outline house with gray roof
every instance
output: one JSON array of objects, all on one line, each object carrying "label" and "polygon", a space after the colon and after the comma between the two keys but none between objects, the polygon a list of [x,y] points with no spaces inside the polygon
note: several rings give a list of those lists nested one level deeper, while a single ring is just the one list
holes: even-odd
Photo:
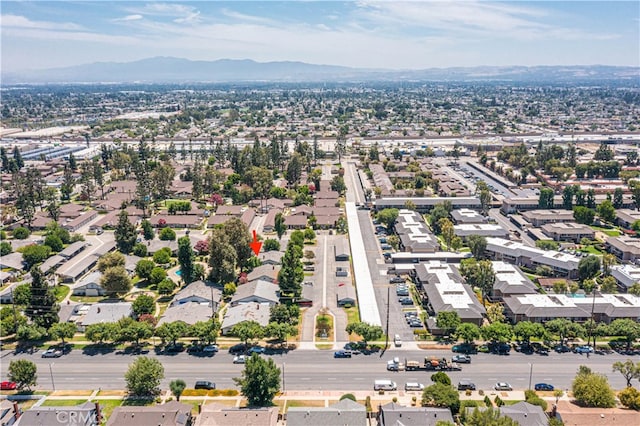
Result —
[{"label": "house with gray roof", "polygon": [[20,285],[20,283],[15,282],[10,284],[0,291],[0,304],[11,304],[13,301],[13,292],[18,285]]},{"label": "house with gray roof", "polygon": [[222,321],[221,331],[223,335],[227,335],[234,325],[244,321],[256,321],[262,326],[268,325],[270,314],[270,310],[271,304],[265,303],[249,302],[230,306],[227,310]]},{"label": "house with gray roof", "polygon": [[155,239],[146,242],[147,246],[147,251],[148,255],[151,255],[165,247],[168,247],[171,251],[173,256],[177,254],[178,245],[177,241],[173,240],[169,241],[170,240],[163,240]]},{"label": "house with gray roof", "polygon": [[41,271],[45,274],[49,273],[56,268],[66,261],[66,259],[57,253],[56,255],[51,256],[44,261],[40,266]]},{"label": "house with gray roof", "polygon": [[434,426],[439,422],[446,422],[454,424],[452,413],[449,408],[427,407],[408,407],[392,402],[379,407],[378,416],[378,426]]},{"label": "house with gray roof", "polygon": [[487,218],[478,212],[478,211],[466,208],[461,209],[453,210],[450,214],[455,224],[474,224],[487,223]]},{"label": "house with gray roof", "polygon": [[617,237],[608,237],[606,240],[606,247],[608,251],[623,261],[630,262],[634,262],[640,258],[640,240],[636,238],[628,236],[621,236]]},{"label": "house with gray roof", "polygon": [[546,426],[549,424],[549,420],[542,407],[522,401],[512,405],[504,405],[499,408],[501,415],[508,417],[517,422],[518,425],[523,426]]},{"label": "house with gray roof", "polygon": [[13,252],[6,255],[0,257],[0,268],[4,269],[8,268],[20,271],[24,270],[25,264],[24,266],[23,260],[22,253],[18,252]]},{"label": "house with gray roof", "polygon": [[281,259],[285,252],[272,250],[273,251],[269,251],[260,253],[260,259],[263,265],[281,265]]},{"label": "house with gray roof", "polygon": [[56,273],[64,283],[76,282],[82,276],[92,269],[97,263],[100,256],[99,256],[94,253],[85,257],[81,257],[77,262],[68,262],[59,267]]},{"label": "house with gray roof", "polygon": [[250,283],[252,281],[261,280],[268,281],[272,283],[276,283],[277,281],[278,274],[282,266],[276,265],[262,265],[255,268],[249,273],[247,275],[247,279]]},{"label": "house with gray roof", "polygon": [[215,403],[209,403],[200,406],[200,412],[195,421],[194,426],[276,426],[278,423],[278,407],[231,407],[226,405]]},{"label": "house with gray roof", "polygon": [[[447,312],[456,311],[463,322],[471,322],[481,326],[486,311],[469,285],[465,283],[461,275],[452,265],[438,261],[430,261],[418,264],[415,268],[417,286],[421,287],[426,297],[427,310],[431,316],[437,316],[438,312]],[[428,323],[433,332],[440,332],[434,324]]]},{"label": "house with gray roof", "polygon": [[640,281],[640,266],[632,264],[624,264],[622,265],[615,265],[611,267],[611,275],[616,279],[619,291],[626,293],[631,286]]},{"label": "house with gray roof", "polygon": [[534,283],[527,277],[514,265],[500,261],[494,261],[492,264],[495,275],[495,279],[493,288],[489,295],[489,299],[493,301],[500,301],[505,297],[512,295],[525,294],[536,294],[538,291]]},{"label": "house with gray roof", "polygon": [[348,240],[345,238],[340,238],[335,240],[334,251],[334,257],[336,261],[348,261],[350,257],[350,248]]},{"label": "house with gray roof", "polygon": [[344,285],[338,285],[336,293],[337,306],[341,307],[346,305],[355,306],[357,298],[356,297],[356,292],[354,286],[349,283],[345,283]]},{"label": "house with gray roof", "polygon": [[100,323],[109,323],[116,322],[121,319],[127,317],[131,317],[133,314],[131,302],[100,302],[90,306],[84,317],[79,320],[78,327],[80,331],[84,331],[87,326]]},{"label": "house with gray roof", "polygon": [[29,426],[47,426],[64,424],[78,426],[97,426],[101,424],[99,407],[98,403],[88,401],[83,404],[76,406],[33,406],[21,415],[16,425]]},{"label": "house with gray roof", "polygon": [[170,306],[180,305],[192,302],[208,306],[210,310],[212,305],[215,312],[217,311],[222,295],[222,291],[220,287],[208,282],[201,280],[197,280],[183,287],[173,298]]},{"label": "house with gray roof", "polygon": [[84,241],[76,241],[68,246],[64,249],[58,253],[58,254],[66,259],[70,259],[77,255],[90,245],[90,244]]},{"label": "house with gray roof", "polygon": [[314,426],[318,425],[333,426],[364,426],[368,425],[367,415],[365,406],[349,399],[344,399],[327,407],[291,407],[287,410],[286,417],[286,422],[287,426]]},{"label": "house with gray roof", "polygon": [[193,301],[174,305],[168,307],[158,322],[158,326],[164,323],[169,323],[178,321],[182,321],[189,325],[191,325],[201,321],[205,322],[212,318],[215,312],[209,304],[204,304]]},{"label": "house with gray roof", "polygon": [[541,227],[542,232],[549,238],[555,241],[570,241],[578,244],[583,238],[594,239],[595,237],[595,231],[588,225],[569,222],[562,222],[560,223],[547,223]]},{"label": "house with gray roof", "polygon": [[184,404],[177,401],[171,401],[163,404],[144,406],[119,406],[114,409],[107,422],[107,426],[141,426],[145,425],[162,426],[187,426],[191,425],[192,419],[191,410],[192,406],[189,404]]},{"label": "house with gray roof", "polygon": [[428,229],[421,215],[417,212],[405,209],[401,209],[398,214],[398,218],[395,225],[395,230],[398,235],[400,242],[399,246],[402,250],[414,253],[428,253],[437,251],[441,248],[437,239]]},{"label": "house with gray roof", "polygon": [[640,212],[636,209],[616,209],[616,214],[617,224],[627,229],[630,229],[634,222],[640,220]]},{"label": "house with gray roof", "polygon": [[101,284],[102,272],[98,271],[94,271],[75,283],[70,284],[71,290],[73,295],[82,296],[104,296],[106,292]]},{"label": "house with gray roof", "polygon": [[467,224],[460,224],[454,225],[454,231],[455,235],[460,237],[464,240],[471,235],[478,235],[486,237],[493,237],[508,238],[509,232],[499,225],[491,223],[469,223]]},{"label": "house with gray roof", "polygon": [[252,302],[263,303],[271,305],[276,305],[279,301],[279,286],[268,281],[262,280],[256,280],[238,286],[236,292],[231,300],[231,306]]}]

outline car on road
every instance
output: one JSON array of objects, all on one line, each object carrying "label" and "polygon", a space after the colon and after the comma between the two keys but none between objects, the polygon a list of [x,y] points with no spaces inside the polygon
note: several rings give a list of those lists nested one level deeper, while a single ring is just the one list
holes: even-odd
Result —
[{"label": "car on road", "polygon": [[238,355],[233,358],[233,363],[236,364],[245,364],[246,362],[246,358],[248,358],[244,355]]},{"label": "car on road", "polygon": [[586,345],[582,345],[584,346],[579,346],[574,349],[574,352],[577,353],[581,354],[588,353],[593,353],[594,350],[592,346]]},{"label": "car on road", "polygon": [[363,344],[356,342],[349,342],[344,345],[344,349],[345,351],[349,351],[352,355],[356,355],[361,354],[361,350],[364,349],[364,344]]},{"label": "car on road", "polygon": [[313,282],[311,281],[306,281],[303,283],[304,285],[313,286]]},{"label": "car on road", "polygon": [[255,353],[260,354],[264,354],[265,352],[265,348],[260,346],[254,346],[249,349],[248,353],[251,354]]},{"label": "car on road", "polygon": [[401,347],[402,345],[402,340],[400,336],[401,335],[395,334],[394,339],[394,345],[397,347]]},{"label": "car on road", "polygon": [[554,390],[554,386],[550,384],[544,383],[537,383],[536,385],[535,383],[534,389],[537,391],[552,391]]},{"label": "car on road", "polygon": [[423,384],[416,382],[407,382],[405,385],[405,391],[423,391],[425,386]]},{"label": "car on road", "polygon": [[8,381],[4,381],[0,383],[0,390],[15,390],[17,386],[16,382]]},{"label": "car on road", "polygon": [[468,355],[463,355],[465,354],[461,355],[456,355],[452,357],[452,362],[459,363],[467,363],[467,364],[471,363],[471,357]]},{"label": "car on road", "polygon": [[351,358],[352,356],[352,352],[347,350],[339,350],[334,352],[334,358]]},{"label": "car on road", "polygon": [[472,390],[476,390],[476,386],[474,383],[467,379],[459,381],[457,388],[460,391]]},{"label": "car on road", "polygon": [[513,389],[509,383],[505,382],[499,382],[495,384],[494,389],[498,391],[512,391]]},{"label": "car on road", "polygon": [[42,353],[41,357],[44,358],[57,358],[61,357],[63,353],[61,350],[57,349],[49,349]]},{"label": "car on road", "polygon": [[211,390],[216,389],[216,384],[210,381],[196,381],[195,384],[194,388],[197,389],[202,389]]},{"label": "car on road", "polygon": [[205,346],[202,350],[205,354],[210,354],[217,353],[219,350],[218,346],[214,344],[215,345],[209,345]]}]

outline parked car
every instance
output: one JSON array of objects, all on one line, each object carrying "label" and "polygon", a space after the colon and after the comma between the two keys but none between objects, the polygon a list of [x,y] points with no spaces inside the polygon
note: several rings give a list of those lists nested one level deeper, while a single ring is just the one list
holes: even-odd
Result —
[{"label": "parked car", "polygon": [[202,389],[211,390],[216,389],[216,384],[210,381],[196,381],[195,384],[194,388],[197,389]]},{"label": "parked car", "polygon": [[471,354],[475,354],[477,351],[475,347],[475,345],[469,344],[461,344],[457,345],[453,345],[452,350],[454,353]]},{"label": "parked car", "polygon": [[352,352],[347,350],[339,350],[334,352],[334,358],[351,358],[352,356]]},{"label": "parked car", "polygon": [[4,381],[0,383],[0,390],[15,390],[17,386],[16,382],[8,381]]},{"label": "parked car", "polygon": [[233,358],[233,363],[236,364],[245,364],[246,362],[246,356],[244,355],[238,355]]},{"label": "parked car", "polygon": [[61,357],[63,353],[61,350],[57,349],[49,349],[42,353],[41,357],[44,358],[56,358]]},{"label": "parked car", "polygon": [[390,279],[390,283],[396,284],[399,283],[404,283],[407,281],[403,278],[398,276],[396,276]]},{"label": "parked car", "polygon": [[460,391],[472,390],[476,390],[476,385],[472,382],[469,380],[464,379],[460,381],[457,386],[457,389]]},{"label": "parked car", "polygon": [[210,354],[217,353],[219,350],[218,346],[214,344],[215,345],[208,345],[204,347],[202,351],[206,354]]},{"label": "parked car", "polygon": [[565,345],[559,345],[555,346],[554,350],[559,353],[564,353],[571,352],[571,348]]},{"label": "parked car", "polygon": [[243,344],[245,343],[241,343],[231,346],[229,349],[229,353],[233,355],[236,354],[242,354],[246,352],[247,350],[247,345]]},{"label": "parked car", "polygon": [[405,385],[405,391],[423,391],[424,389],[424,384],[423,384],[416,382],[407,382]]},{"label": "parked car", "polygon": [[254,346],[250,348],[248,352],[249,354],[258,353],[256,354],[261,354],[265,353],[265,348],[260,346]]},{"label": "parked car", "polygon": [[424,326],[423,322],[419,319],[413,319],[409,322],[409,326],[413,328],[419,328]]},{"label": "parked car", "polygon": [[185,347],[183,343],[179,342],[176,343],[167,345],[164,349],[164,353],[176,353],[181,352],[185,350]]},{"label": "parked car", "polygon": [[398,299],[398,300],[401,305],[413,305],[413,299],[410,297],[402,297]]},{"label": "parked car", "polygon": [[500,391],[512,391],[513,389],[509,383],[505,382],[499,382],[495,384],[494,389]]},{"label": "parked car", "polygon": [[579,346],[574,349],[574,352],[577,353],[581,354],[588,353],[593,353],[594,350],[592,346],[586,345],[582,345],[584,346]]},{"label": "parked car", "polygon": [[467,364],[471,363],[471,357],[468,355],[456,355],[452,357],[452,362],[459,363],[467,363]]},{"label": "parked car", "polygon": [[554,386],[550,384],[544,383],[537,383],[539,384],[535,384],[534,389],[537,391],[552,391],[554,390]]}]

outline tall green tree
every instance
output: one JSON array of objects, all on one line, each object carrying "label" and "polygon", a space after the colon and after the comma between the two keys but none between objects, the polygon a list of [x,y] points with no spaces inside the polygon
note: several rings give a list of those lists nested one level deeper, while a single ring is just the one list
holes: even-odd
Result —
[{"label": "tall green tree", "polygon": [[278,240],[279,238],[280,240],[286,231],[286,226],[285,222],[284,217],[281,213],[277,213],[274,220],[274,228],[278,236]]},{"label": "tall green tree", "polygon": [[449,335],[455,331],[459,327],[461,323],[461,319],[456,311],[439,311],[436,317],[436,326],[445,332],[445,334]]},{"label": "tall green tree", "polygon": [[461,262],[460,271],[469,285],[477,287],[481,290],[483,303],[486,307],[486,297],[492,292],[495,281],[495,273],[493,269],[493,263],[489,260],[483,260],[477,261],[474,259],[465,259],[465,261]]},{"label": "tall green tree", "polygon": [[583,281],[590,279],[600,272],[601,264],[600,260],[597,256],[593,255],[589,255],[579,261],[578,267],[578,271],[579,279]]},{"label": "tall green tree", "polygon": [[186,384],[184,380],[180,379],[175,379],[170,382],[170,387],[171,393],[175,396],[177,401],[179,401],[181,395],[186,387]]},{"label": "tall green tree", "polygon": [[473,235],[467,236],[467,243],[474,258],[478,260],[481,260],[485,258],[485,254],[487,245],[486,237],[479,235]]},{"label": "tall green tree", "polygon": [[632,380],[636,379],[640,380],[640,363],[635,363],[630,358],[625,361],[616,361],[612,366],[613,372],[618,372],[625,378],[627,387],[632,387]]},{"label": "tall green tree", "polygon": [[273,359],[260,357],[258,354],[253,354],[247,361],[243,370],[240,378],[234,378],[234,382],[239,386],[243,395],[247,398],[249,406],[260,407],[269,406],[273,404],[273,398],[280,390],[280,370],[276,365]]},{"label": "tall green tree", "polygon": [[454,413],[459,412],[460,402],[459,392],[451,385],[447,385],[442,383],[437,382],[425,388],[422,395],[422,405],[426,406],[445,407],[450,409]]},{"label": "tall green tree", "polygon": [[264,334],[264,330],[262,326],[256,321],[251,320],[249,321],[243,321],[233,326],[230,331],[230,334],[237,337],[241,340],[246,344],[253,340],[261,338]]},{"label": "tall green tree", "polygon": [[587,407],[608,408],[615,407],[615,394],[611,388],[605,375],[594,373],[587,366],[580,366],[579,370],[572,383],[572,389],[574,397],[579,404]]},{"label": "tall green tree", "polygon": [[32,278],[31,287],[31,295],[29,304],[25,310],[25,315],[30,318],[34,324],[48,330],[53,325],[59,322],[58,312],[59,308],[56,302],[55,295],[45,279],[44,275],[39,267],[32,267],[30,273]]},{"label": "tall green tree", "polygon": [[65,339],[70,339],[74,336],[77,331],[77,327],[75,323],[65,322],[53,324],[49,330],[49,334],[52,339],[56,340],[60,339],[63,346],[66,344]]},{"label": "tall green tree", "polygon": [[115,242],[118,248],[121,252],[126,254],[130,253],[136,243],[137,236],[135,227],[129,220],[128,214],[125,210],[121,210],[118,217],[118,222],[114,231]]},{"label": "tall green tree", "polygon": [[189,236],[185,236],[178,239],[178,252],[177,254],[179,265],[180,263],[181,277],[187,285],[188,284],[194,281],[195,254],[191,246],[191,242]]},{"label": "tall green tree", "polygon": [[106,269],[101,278],[101,285],[108,294],[115,295],[127,293],[131,288],[131,281],[128,273],[123,266],[114,266]]},{"label": "tall green tree", "polygon": [[540,188],[538,207],[542,209],[552,209],[554,206],[554,193],[553,189],[546,187]]},{"label": "tall green tree", "polygon": [[19,359],[17,360],[11,360],[8,369],[9,380],[15,382],[18,390],[30,390],[37,382],[37,367],[35,363],[26,359]]},{"label": "tall green tree", "polygon": [[388,231],[392,232],[394,226],[399,214],[399,210],[394,208],[386,208],[379,211],[376,216],[377,220],[381,223],[384,224]]},{"label": "tall green tree", "polygon": [[157,359],[144,356],[140,356],[130,365],[125,375],[126,386],[129,393],[136,396],[143,397],[152,397],[160,394],[160,383],[164,376],[164,368],[161,363]]}]

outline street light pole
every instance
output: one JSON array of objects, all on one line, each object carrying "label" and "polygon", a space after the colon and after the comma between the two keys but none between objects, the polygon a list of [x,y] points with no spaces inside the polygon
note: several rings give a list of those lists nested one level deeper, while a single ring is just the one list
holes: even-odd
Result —
[{"label": "street light pole", "polygon": [[54,363],[49,363],[49,367],[51,379],[53,389],[54,393],[56,389],[55,388],[54,375],[53,377],[52,367]]},{"label": "street light pole", "polygon": [[530,371],[529,378],[529,382],[528,389],[531,390],[532,376],[533,363],[529,363]]}]

